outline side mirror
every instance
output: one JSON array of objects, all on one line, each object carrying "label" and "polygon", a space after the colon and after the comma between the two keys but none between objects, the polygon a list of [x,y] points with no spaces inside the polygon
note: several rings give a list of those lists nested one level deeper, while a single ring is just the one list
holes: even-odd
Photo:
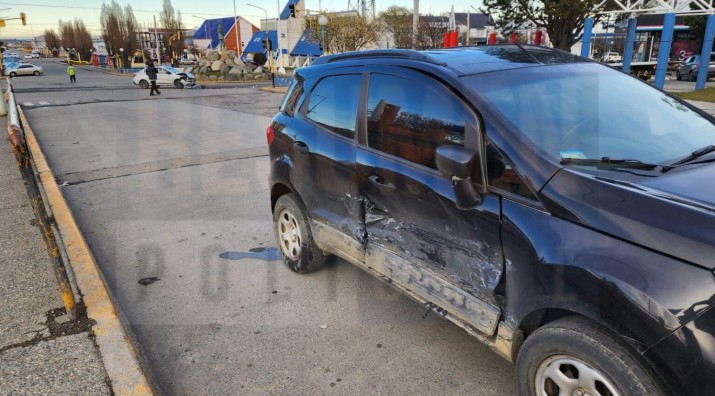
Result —
[{"label": "side mirror", "polygon": [[452,182],[452,187],[455,192],[457,208],[464,210],[472,208],[482,203],[482,197],[475,188],[471,178],[474,164],[478,157],[477,153],[463,147],[454,145],[444,145],[437,148],[436,153],[436,162],[438,170],[446,177],[450,178]]}]

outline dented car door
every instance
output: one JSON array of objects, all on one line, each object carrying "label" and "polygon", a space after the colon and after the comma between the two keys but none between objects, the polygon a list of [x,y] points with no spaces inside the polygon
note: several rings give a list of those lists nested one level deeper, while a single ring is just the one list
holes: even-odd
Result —
[{"label": "dented car door", "polygon": [[503,259],[500,238],[500,201],[498,196],[485,195],[482,204],[469,210],[458,210],[450,179],[435,169],[436,148],[447,144],[464,146],[476,150],[477,117],[462,100],[443,86],[412,71],[400,70],[391,75],[380,72],[371,73],[367,95],[366,128],[357,153],[357,174],[360,192],[365,202],[366,263],[393,280],[460,317],[481,331],[490,334],[494,331],[499,311],[494,293],[503,273]]}]

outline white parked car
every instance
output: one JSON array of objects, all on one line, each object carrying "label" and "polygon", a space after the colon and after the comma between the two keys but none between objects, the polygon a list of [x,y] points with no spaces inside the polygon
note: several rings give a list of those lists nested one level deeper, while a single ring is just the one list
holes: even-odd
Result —
[{"label": "white parked car", "polygon": [[42,67],[30,64],[23,64],[18,65],[17,67],[11,69],[8,73],[9,76],[12,77],[23,75],[32,75],[39,76],[44,72]]},{"label": "white parked car", "polygon": [[[182,72],[170,66],[156,66],[158,71],[157,76],[157,86],[163,86],[172,85],[177,88],[183,88],[195,85],[195,77],[192,73]],[[133,80],[133,84],[145,89],[150,87],[150,82],[145,70],[143,69],[135,74]]]},{"label": "white parked car", "polygon": [[607,52],[602,58],[602,62],[609,63],[623,62],[622,61],[623,59],[621,55],[617,52]]}]

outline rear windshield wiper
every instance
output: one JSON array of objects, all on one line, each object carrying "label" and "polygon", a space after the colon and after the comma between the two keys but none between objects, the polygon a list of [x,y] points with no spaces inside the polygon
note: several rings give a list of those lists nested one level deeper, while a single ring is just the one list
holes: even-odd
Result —
[{"label": "rear windshield wiper", "polygon": [[692,152],[691,154],[686,157],[679,160],[669,165],[663,166],[662,172],[666,172],[672,169],[685,164],[691,163],[695,160],[707,154],[715,151],[715,145],[709,145],[702,148]]},{"label": "rear windshield wiper", "polygon": [[630,168],[648,170],[654,169],[660,166],[656,164],[649,164],[633,159],[615,159],[608,157],[603,157],[600,159],[572,158],[561,158],[561,164],[566,165],[582,165],[603,166],[615,168]]}]

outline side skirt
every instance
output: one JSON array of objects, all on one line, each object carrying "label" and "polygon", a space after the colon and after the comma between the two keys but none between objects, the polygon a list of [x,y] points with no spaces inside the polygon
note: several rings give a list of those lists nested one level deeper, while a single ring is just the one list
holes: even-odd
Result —
[{"label": "side skirt", "polygon": [[516,332],[499,319],[501,313],[499,308],[488,304],[465,292],[428,269],[416,265],[380,247],[370,247],[366,249],[355,239],[339,231],[313,219],[312,226],[316,244],[320,249],[343,258],[413,299],[444,318],[452,322],[493,349],[497,353],[513,363],[515,356],[515,347],[519,346],[523,337],[520,331]]}]

